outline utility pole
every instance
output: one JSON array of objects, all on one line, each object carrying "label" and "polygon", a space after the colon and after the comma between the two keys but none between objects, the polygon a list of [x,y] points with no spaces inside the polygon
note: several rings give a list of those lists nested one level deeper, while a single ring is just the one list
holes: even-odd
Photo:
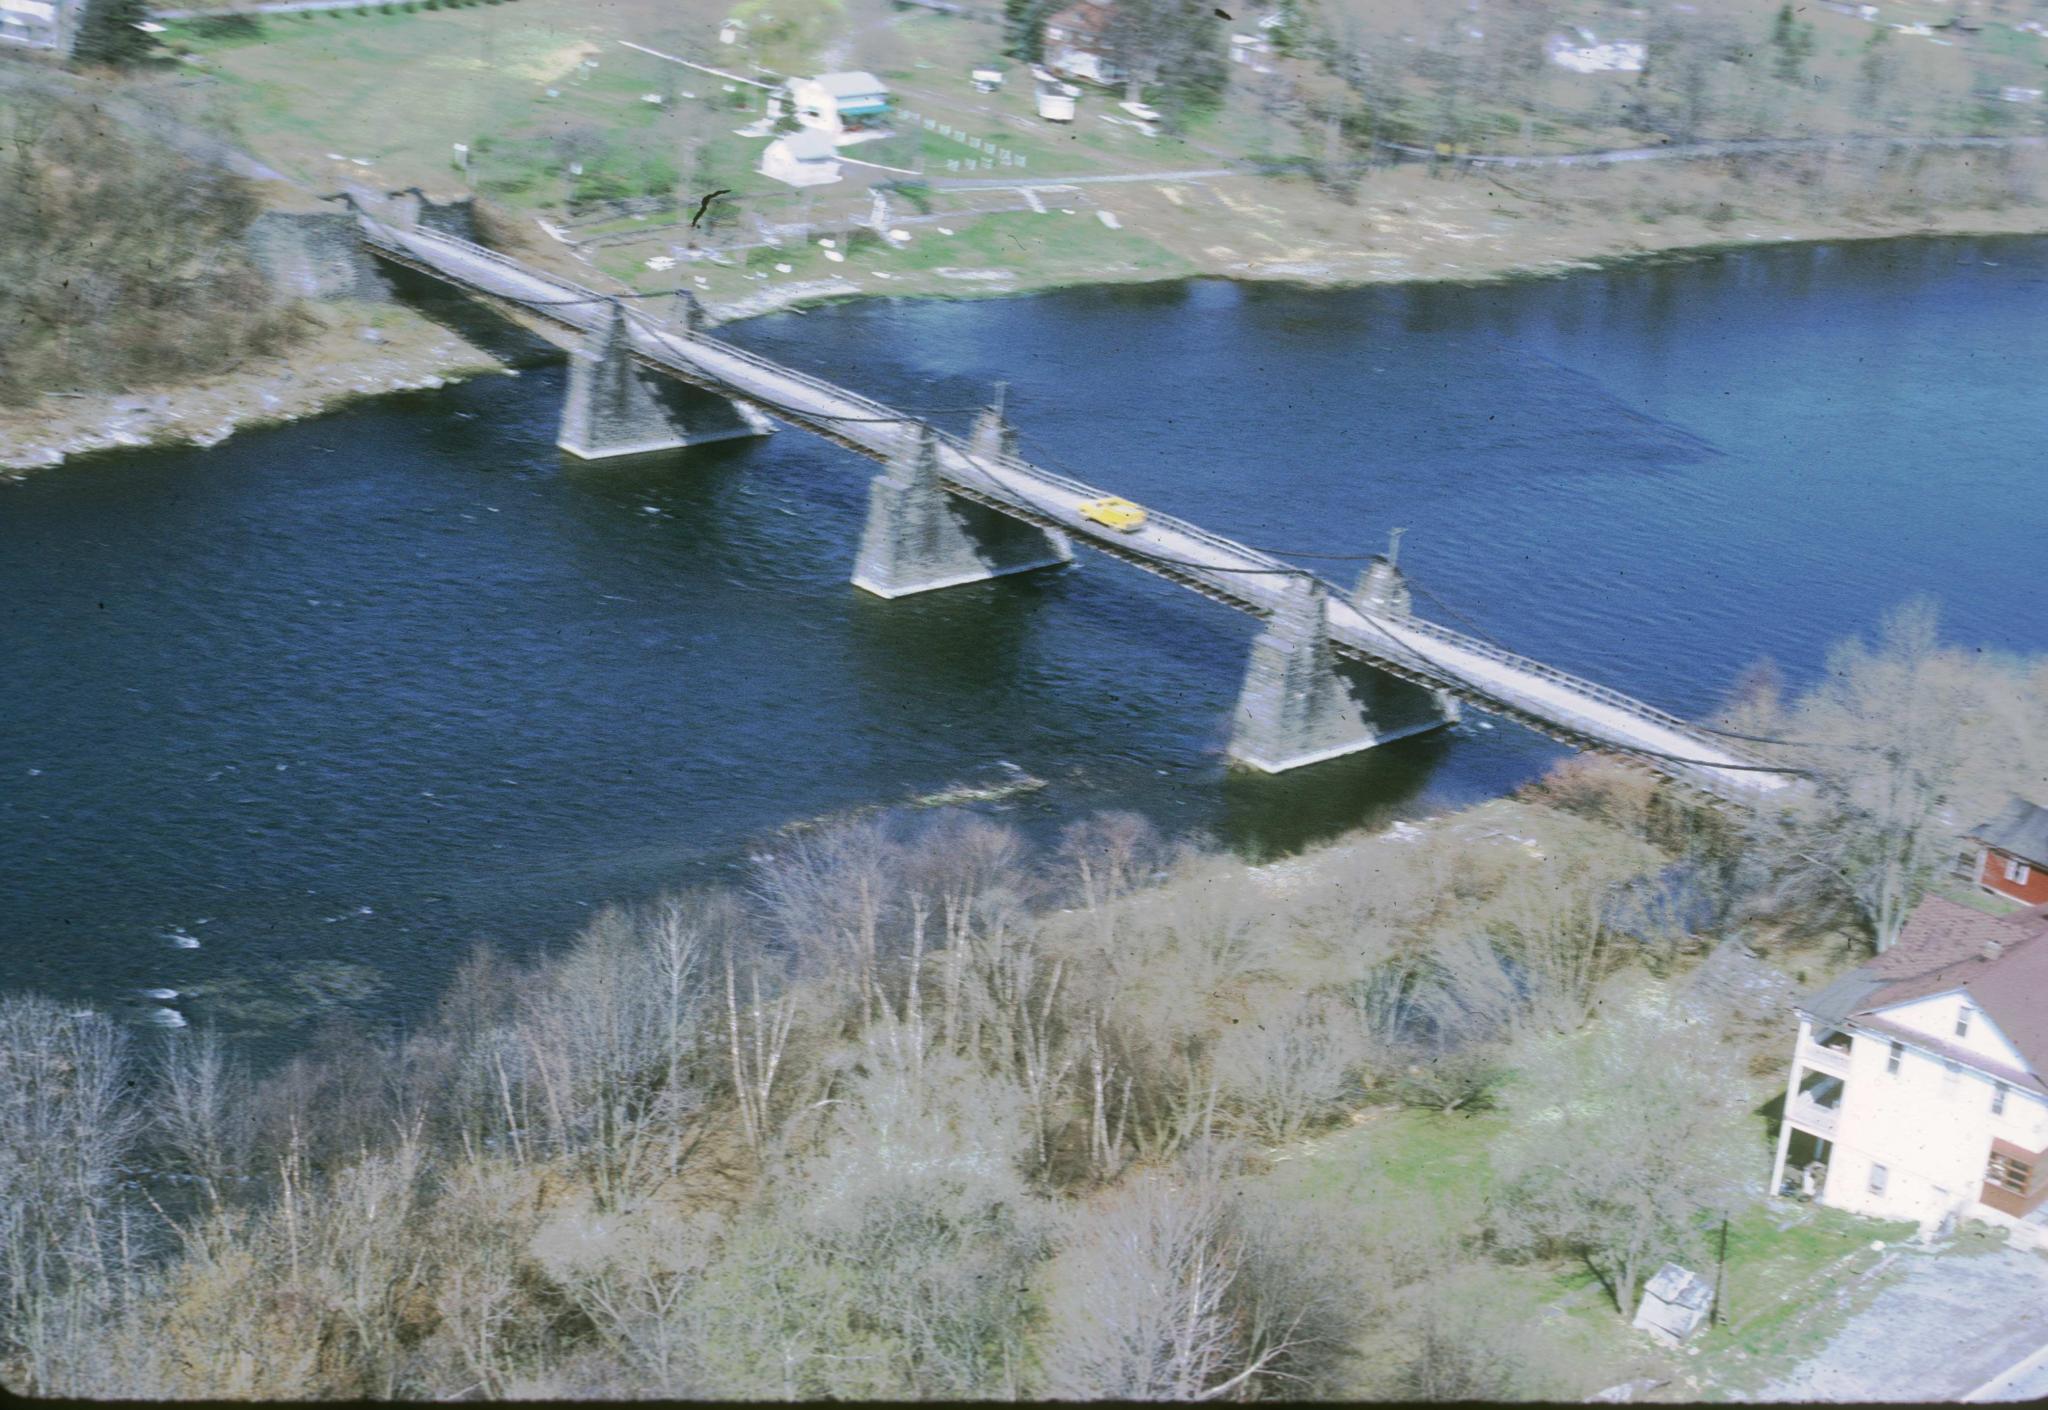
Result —
[{"label": "utility pole", "polygon": [[1725,1324],[1726,1318],[1722,1306],[1722,1293],[1725,1269],[1728,1233],[1728,1217],[1724,1211],[1720,1224],[1715,1285],[1709,1320],[1709,1326]]}]

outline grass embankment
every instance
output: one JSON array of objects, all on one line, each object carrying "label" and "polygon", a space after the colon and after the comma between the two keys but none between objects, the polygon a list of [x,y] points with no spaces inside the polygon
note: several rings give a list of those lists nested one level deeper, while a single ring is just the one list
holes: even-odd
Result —
[{"label": "grass embankment", "polygon": [[[1629,1327],[1600,1281],[1584,1266],[1565,1263],[1488,1264],[1471,1273],[1470,1296],[1484,1302],[1490,1322],[1534,1330],[1543,1345],[1541,1364],[1531,1367],[1546,1394],[1575,1399],[1638,1377],[1667,1383],[1652,1399],[1725,1399],[1754,1392],[1813,1353],[1883,1281],[1857,1282],[1884,1259],[1875,1242],[1890,1244],[1911,1234],[1913,1226],[1868,1220],[1833,1209],[1757,1202],[1730,1214],[1717,1320],[1693,1339],[1696,1355],[1664,1349]],[[1307,1206],[1332,1239],[1364,1243],[1379,1237],[1386,1211],[1430,1211],[1447,1229],[1474,1230],[1497,1187],[1491,1151],[1514,1124],[1503,1112],[1447,1113],[1380,1107],[1357,1114],[1353,1124],[1277,1153],[1262,1192]]]},{"label": "grass embankment", "polygon": [[[1334,283],[1552,272],[1596,259],[1789,239],[2041,228],[2041,154],[1846,155],[1462,174],[1380,166],[1336,186],[1317,184],[1310,168],[1372,155],[1374,137],[1429,138],[1441,131],[1475,149],[1551,152],[1729,137],[2040,131],[2042,108],[1995,100],[2001,86],[2040,86],[2042,42],[1995,19],[1974,35],[1886,36],[1878,63],[1867,56],[1878,28],[1835,12],[1800,13],[1811,34],[1792,78],[1774,68],[1772,3],[1742,0],[1671,38],[1588,1],[1558,7],[1554,20],[1661,45],[1650,75],[1571,73],[1540,58],[1547,31],[1504,13],[1472,35],[1430,6],[1331,4],[1323,27],[1373,62],[1374,83],[1354,92],[1313,59],[1265,55],[1257,66],[1234,65],[1222,102],[1189,114],[1181,135],[1153,138],[1114,122],[1116,93],[1090,91],[1073,125],[1040,121],[1021,65],[995,94],[975,93],[967,70],[999,59],[1000,27],[858,0],[784,22],[757,15],[754,44],[718,44],[726,0],[625,0],[597,8],[567,0],[524,0],[518,5],[268,19],[256,25],[175,25],[169,46],[204,74],[252,148],[278,168],[322,190],[342,179],[455,193],[469,185],[526,224],[539,217],[559,227],[596,198],[663,195],[679,203],[662,212],[575,225],[573,250],[543,242],[571,268],[578,260],[642,291],[685,285],[730,314],[858,293],[954,295],[1200,273]],[[915,224],[909,249],[869,246],[828,261],[812,239],[843,235],[868,214],[868,186],[888,173],[849,167],[841,183],[794,192],[753,170],[765,138],[735,133],[761,117],[762,91],[623,48],[624,39],[746,76],[866,65],[893,87],[900,135],[847,153],[886,165],[922,165],[933,185],[914,202],[892,197],[894,213],[939,214],[953,235]],[[945,181],[1148,175],[1259,160],[1290,162],[1297,174],[1091,184],[1043,194],[1041,215],[1019,195],[943,189]],[[704,229],[685,220],[701,192],[730,190]],[[1888,4],[1886,20],[1945,19],[1938,5]],[[815,228],[767,246],[755,222]]]}]

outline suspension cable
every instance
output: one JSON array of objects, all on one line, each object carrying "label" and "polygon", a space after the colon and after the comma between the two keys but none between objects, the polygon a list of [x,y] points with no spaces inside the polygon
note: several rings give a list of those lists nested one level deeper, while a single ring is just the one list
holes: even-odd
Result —
[{"label": "suspension cable", "polygon": [[[1208,563],[1149,553],[1142,555],[1147,562],[1198,571],[1246,576],[1291,576],[1317,581],[1311,570],[1291,565],[1264,567]],[[1629,746],[1623,751],[1698,768],[1806,776],[1810,771],[1793,767],[1703,760],[1640,746]],[[849,423],[923,425],[921,414],[866,416],[814,412],[769,402],[765,403],[789,419]],[[1009,496],[1024,497],[975,453],[948,436],[948,448],[986,482]],[[1360,612],[1359,617],[1396,647],[1396,660],[1419,663],[1429,674],[1437,674],[1426,657],[1391,632],[1370,613]],[[1298,556],[1354,561],[1372,559],[1380,555],[1302,554]],[[1423,587],[1422,592],[1447,613],[1473,626],[1436,594]],[[1767,743],[1793,743],[1701,727],[1709,732]],[[980,407],[938,408],[922,414],[948,414],[980,411]],[[1084,528],[1079,531],[1089,539],[1105,543],[1112,542],[1106,535]],[[1498,650],[1508,650],[1475,626],[1474,632]],[[1053,460],[1054,469],[1068,469]],[[592,302],[588,299],[563,302]]]}]

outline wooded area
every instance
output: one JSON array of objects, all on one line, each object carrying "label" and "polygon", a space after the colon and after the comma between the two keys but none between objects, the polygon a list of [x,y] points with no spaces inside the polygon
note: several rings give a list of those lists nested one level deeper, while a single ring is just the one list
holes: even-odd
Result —
[{"label": "wooded area", "polygon": [[[1861,800],[1870,780],[1894,797],[1893,753],[1923,787],[1909,830],[1950,827],[1925,811],[2048,765],[2047,667],[1941,646],[1928,610],[1910,607],[1789,707],[1752,682],[1743,720],[1782,719],[1855,758],[1826,775],[1812,814],[1748,825],[1617,765],[1575,759],[1489,825],[1455,814],[1409,836],[1356,837],[1267,868],[1166,838],[1127,813],[1076,823],[1046,856],[988,820],[948,813],[917,829],[862,821],[794,835],[744,885],[605,912],[560,956],[522,967],[480,947],[427,1024],[377,1043],[337,1028],[281,1070],[253,1080],[218,1036],[186,1031],[143,1045],[105,1017],[21,995],[0,1002],[0,1365],[17,1388],[76,1395],[1258,1396],[1518,1394],[1524,1348],[1487,1314],[1488,1270],[1565,1262],[1593,1271],[1619,1315],[1662,1259],[1702,1257],[1710,1223],[1757,1198],[1770,1151],[1756,1104],[1785,1062],[1784,992],[1734,999],[1704,982],[1734,939],[1805,965],[1850,963],[1839,927],[1882,941],[1876,896],[1931,885],[1903,819]],[[1301,1140],[1390,1105],[1507,1117],[1481,1207],[1408,1211],[1364,1238],[1329,1239],[1253,1178]]]}]

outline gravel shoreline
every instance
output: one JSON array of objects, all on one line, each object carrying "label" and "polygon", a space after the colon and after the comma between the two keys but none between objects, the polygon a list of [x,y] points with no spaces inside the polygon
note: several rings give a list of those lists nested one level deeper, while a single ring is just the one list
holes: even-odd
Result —
[{"label": "gravel shoreline", "polygon": [[364,304],[317,305],[318,330],[284,354],[249,361],[230,371],[192,384],[134,393],[50,393],[30,407],[0,411],[0,474],[13,481],[96,452],[155,446],[214,446],[240,430],[314,417],[363,397],[435,388],[489,372],[516,375],[515,369],[446,328],[402,307]]}]

